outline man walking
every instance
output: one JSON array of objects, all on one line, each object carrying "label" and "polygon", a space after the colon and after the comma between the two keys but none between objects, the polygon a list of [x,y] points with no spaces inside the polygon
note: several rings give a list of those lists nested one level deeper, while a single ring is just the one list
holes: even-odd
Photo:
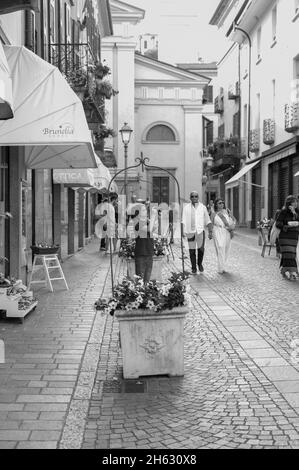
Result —
[{"label": "man walking", "polygon": [[[193,274],[196,274],[198,265],[199,272],[203,272],[204,270],[202,263],[203,262],[205,239],[205,226],[208,226],[209,235],[209,239],[213,239],[212,230],[212,224],[207,209],[199,200],[199,195],[197,191],[192,191],[190,195],[190,203],[185,206],[183,210],[182,225],[183,223],[183,234],[187,237],[192,271]],[[197,251],[197,260],[196,257],[196,249]]]}]

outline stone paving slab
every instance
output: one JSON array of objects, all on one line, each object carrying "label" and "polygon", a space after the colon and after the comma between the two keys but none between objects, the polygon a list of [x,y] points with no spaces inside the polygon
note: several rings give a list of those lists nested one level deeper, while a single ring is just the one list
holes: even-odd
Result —
[{"label": "stone paving slab", "polygon": [[[268,335],[264,329],[267,319],[262,315],[262,329],[257,321],[248,321],[247,311],[261,307],[251,300],[239,298],[234,304],[223,298],[227,280],[216,274],[214,261],[213,286],[206,275],[191,278],[191,285],[195,292],[192,306],[185,323],[185,376],[179,380],[164,378],[139,378],[147,383],[147,390],[142,394],[124,394],[122,384],[121,353],[117,340],[118,323],[108,317],[105,338],[111,348],[119,353],[109,360],[110,367],[105,371],[106,357],[100,357],[99,370],[91,400],[83,448],[193,448],[279,448],[299,448],[299,420],[296,397],[292,392],[282,393],[265,373],[290,366],[282,351],[268,341]],[[264,261],[256,256],[261,249],[250,249],[251,266]],[[246,293],[247,278],[242,288],[238,285],[234,291],[232,286],[229,292]],[[208,248],[207,261],[213,250]],[[286,380],[279,380],[279,384],[286,384]],[[237,261],[241,259],[238,252]]]}]

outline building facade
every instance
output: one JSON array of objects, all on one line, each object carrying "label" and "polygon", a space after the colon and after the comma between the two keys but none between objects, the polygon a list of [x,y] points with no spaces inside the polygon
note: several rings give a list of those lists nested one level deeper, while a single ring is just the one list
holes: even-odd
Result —
[{"label": "building facade", "polygon": [[[6,146],[0,145],[0,210],[11,212],[13,219],[0,219],[0,255],[10,260],[4,265],[5,274],[20,278],[26,283],[28,274],[31,268],[32,260],[30,246],[40,242],[51,244],[58,243],[62,248],[62,258],[73,253],[85,244],[85,239],[91,235],[92,227],[91,217],[93,197],[89,192],[77,190],[79,185],[57,184],[53,178],[54,170],[61,167],[50,164],[33,165],[28,163],[28,152],[23,145]],[[24,55],[33,59],[37,57],[59,68],[74,90],[69,74],[79,64],[86,66],[101,61],[101,38],[112,33],[110,9],[108,0],[100,3],[95,0],[78,1],[62,0],[36,0],[29,2],[8,2],[10,7],[0,10],[0,38],[3,45],[24,46],[31,52]],[[84,122],[90,139],[87,123],[90,106],[85,106],[85,115],[81,104],[75,103],[84,118]],[[105,121],[98,108],[97,126]],[[72,168],[72,163],[62,165],[63,168]],[[90,167],[96,167],[94,157]],[[36,140],[33,132],[32,143]],[[88,166],[87,160],[82,166]],[[13,127],[14,117],[11,125]],[[93,130],[92,125],[88,127]]]},{"label": "building facade", "polygon": [[[234,44],[219,64],[218,81],[224,88],[228,82],[227,77],[237,77],[239,68],[239,82],[240,94],[239,103],[241,144],[239,157],[246,157],[239,172],[226,182],[226,195],[228,203],[232,206],[239,206],[239,220],[252,228],[256,227],[257,221],[264,217],[272,217],[277,209],[282,207],[287,194],[298,194],[298,177],[294,176],[298,171],[299,160],[298,155],[299,122],[298,109],[298,66],[299,60],[298,37],[299,6],[297,0],[269,0],[261,2],[253,1],[220,2],[210,22],[222,29],[224,34],[232,39]],[[229,60],[234,63],[233,54],[237,55],[239,48],[239,57],[231,71],[225,69],[224,63]],[[224,114],[224,125],[228,124]]]},{"label": "building facade", "polygon": [[[107,107],[108,121],[115,130],[119,130],[126,121],[134,131],[128,149],[127,166],[136,165],[135,158],[142,154],[150,159],[150,164],[158,166],[168,171],[176,177],[180,185],[182,199],[188,200],[191,189],[197,189],[201,195],[202,183],[203,116],[211,111],[211,104],[203,102],[204,89],[210,82],[210,78],[202,74],[184,69],[135,52],[138,37],[134,37],[134,26],[143,19],[146,12],[129,4],[115,0],[111,0],[111,7],[114,35],[103,40],[102,45],[102,57],[109,63],[113,63],[112,80],[114,85],[120,92],[111,105]],[[139,169],[128,169],[128,195],[136,194],[143,198],[147,197],[154,202],[173,202],[177,200],[176,184],[171,176],[159,169],[143,172]],[[124,150],[120,135],[114,137],[107,141],[106,145],[111,146],[117,156],[118,170],[125,167]],[[120,189],[124,187],[124,178],[123,174],[118,177],[117,182]]]}]

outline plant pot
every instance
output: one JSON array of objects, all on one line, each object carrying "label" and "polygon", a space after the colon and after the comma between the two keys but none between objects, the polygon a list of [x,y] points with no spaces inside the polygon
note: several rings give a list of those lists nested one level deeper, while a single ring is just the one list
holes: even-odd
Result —
[{"label": "plant pot", "polygon": [[58,244],[57,246],[51,247],[45,247],[31,246],[33,256],[34,255],[44,255],[53,254],[57,254],[59,251],[60,246]]},{"label": "plant pot", "polygon": [[184,376],[184,344],[183,340],[184,320],[186,314],[188,310],[187,307],[177,307],[173,309],[157,312],[147,309],[141,309],[128,311],[122,310],[116,310],[115,315],[119,322],[121,348],[122,352],[123,368],[123,378],[137,378],[141,376],[161,375],[176,376]]},{"label": "plant pot", "polygon": [[[153,259],[153,266],[150,280],[157,280],[158,282],[162,282],[162,262],[164,258],[164,256],[154,256]],[[129,258],[131,259],[127,259],[127,276],[131,279],[133,279],[134,275],[136,274],[135,269],[135,259],[133,258]]]}]

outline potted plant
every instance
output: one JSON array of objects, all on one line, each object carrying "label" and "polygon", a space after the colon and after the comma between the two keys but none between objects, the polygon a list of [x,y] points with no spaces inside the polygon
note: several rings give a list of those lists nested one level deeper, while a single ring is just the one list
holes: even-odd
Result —
[{"label": "potted plant", "polygon": [[87,71],[81,68],[76,68],[74,69],[69,71],[66,77],[67,80],[70,85],[75,92],[76,92],[80,99],[84,99],[83,98],[87,92],[88,88],[88,76]]},{"label": "potted plant", "polygon": [[107,99],[111,99],[112,96],[114,96],[119,93],[117,90],[114,90],[109,80],[96,80],[97,86],[97,93],[98,93],[103,96]]},{"label": "potted plant", "polygon": [[166,283],[162,284],[152,281],[145,283],[136,275],[133,280],[126,278],[115,287],[113,297],[107,301],[99,300],[95,306],[108,314],[115,315],[119,322],[121,344],[123,364],[123,378],[137,378],[141,376],[166,374],[170,376],[184,376],[184,356],[183,335],[184,319],[187,312],[188,294],[187,275],[183,273],[173,273]]},{"label": "potted plant", "polygon": [[[127,263],[127,276],[132,279],[135,274],[135,247],[136,243],[134,239],[123,239],[120,244],[119,257],[124,258]],[[162,281],[162,262],[166,253],[166,249],[164,244],[161,238],[155,238],[154,243],[154,249],[153,266],[151,276],[151,280]]]},{"label": "potted plant", "polygon": [[105,76],[111,73],[110,70],[110,69],[107,65],[100,62],[101,63],[97,63],[94,68],[94,74],[96,79],[101,79]]},{"label": "potted plant", "polygon": [[39,242],[35,245],[31,246],[32,254],[34,255],[38,255],[57,254],[59,251],[60,247],[59,245],[51,244],[50,244],[46,242]]},{"label": "potted plant", "polygon": [[262,235],[261,231],[264,231],[266,237],[269,241],[270,231],[273,224],[273,219],[269,219],[265,217],[262,219],[257,221],[258,237],[258,245],[261,246],[262,246],[263,242],[262,239]]}]

